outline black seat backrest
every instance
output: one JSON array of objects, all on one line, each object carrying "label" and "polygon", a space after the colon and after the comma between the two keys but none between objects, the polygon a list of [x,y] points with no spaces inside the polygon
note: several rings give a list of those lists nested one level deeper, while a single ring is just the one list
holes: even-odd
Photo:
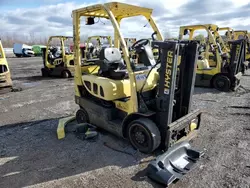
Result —
[{"label": "black seat backrest", "polygon": [[146,66],[154,66],[156,63],[156,61],[155,61],[152,49],[150,45],[145,45],[147,46],[142,47],[142,51],[139,54],[139,63],[144,64]]},{"label": "black seat backrest", "polygon": [[89,48],[89,53],[93,53],[94,49],[94,47],[92,46],[90,47]]}]

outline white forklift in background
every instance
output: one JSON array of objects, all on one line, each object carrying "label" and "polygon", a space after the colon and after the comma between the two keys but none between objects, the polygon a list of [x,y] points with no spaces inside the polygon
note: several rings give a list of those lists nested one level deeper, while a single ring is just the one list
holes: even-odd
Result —
[{"label": "white forklift in background", "polygon": [[14,53],[16,57],[33,57],[35,54],[33,50],[32,51],[32,46],[29,46],[25,44],[15,43],[14,44],[13,49],[13,53]]}]

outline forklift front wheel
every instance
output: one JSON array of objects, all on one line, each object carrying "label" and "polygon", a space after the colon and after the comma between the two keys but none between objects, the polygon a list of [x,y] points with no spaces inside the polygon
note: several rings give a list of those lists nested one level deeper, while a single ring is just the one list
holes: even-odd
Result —
[{"label": "forklift front wheel", "polygon": [[69,71],[63,71],[62,74],[62,78],[69,78],[70,76],[70,75]]},{"label": "forklift front wheel", "polygon": [[88,115],[86,111],[83,109],[79,109],[76,113],[76,119],[77,123],[80,123],[78,124],[83,123],[88,123],[89,121]]},{"label": "forklift front wheel", "polygon": [[224,75],[217,75],[213,80],[213,84],[214,88],[220,91],[228,92],[230,89],[231,83],[230,79],[226,76]]},{"label": "forklift front wheel", "polygon": [[42,77],[48,77],[49,75],[49,71],[47,69],[43,68],[41,69],[42,75]]},{"label": "forklift front wheel", "polygon": [[159,147],[161,140],[161,136],[159,130],[154,122],[149,119],[145,118],[140,118],[138,119],[133,121],[129,124],[128,129],[128,136],[129,140],[134,148],[138,149],[140,152],[147,153],[152,153],[155,149]]}]

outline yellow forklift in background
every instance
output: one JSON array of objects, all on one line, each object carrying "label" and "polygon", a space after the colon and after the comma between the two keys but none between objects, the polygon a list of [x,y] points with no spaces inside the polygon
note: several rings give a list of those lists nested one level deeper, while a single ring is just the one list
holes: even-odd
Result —
[{"label": "yellow forklift in background", "polygon": [[[182,171],[188,172],[201,155],[201,153],[191,150],[187,140],[192,139],[200,127],[201,115],[201,111],[198,110],[191,112],[192,95],[194,87],[194,83],[198,43],[190,41],[164,41],[160,32],[157,27],[152,15],[152,9],[116,2],[98,4],[73,10],[73,23],[75,62],[75,101],[80,107],[76,114],[76,121],[81,124],[90,124],[106,130],[112,133],[129,140],[133,147],[142,152],[147,153],[152,153],[155,149],[160,149],[166,152],[161,155],[152,163],[148,166],[148,176],[158,182],[168,185],[174,181],[180,179],[184,174]],[[91,25],[97,23],[93,20],[104,18],[110,20],[114,29],[114,48],[103,48],[100,53],[99,60],[95,62],[100,66],[98,73],[92,74],[84,74],[81,70],[80,40],[81,20],[82,17],[86,17],[86,25]],[[142,39],[135,42],[131,47],[135,51],[138,56],[138,64],[134,63],[133,59],[129,57],[129,52],[126,43],[120,30],[120,23],[124,18],[142,16],[149,22],[153,29],[158,41],[153,41],[151,44],[161,52],[161,60],[156,62],[153,56],[152,50],[149,39]],[[183,67],[177,81],[176,79],[177,71],[177,57],[181,54]],[[190,71],[185,71],[186,65]],[[123,54],[119,51],[121,46]],[[180,161],[184,166],[179,166]],[[161,65],[159,69],[156,65]],[[172,173],[178,169],[179,171]]]},{"label": "yellow forklift in background", "polygon": [[248,31],[246,30],[235,30],[234,33],[234,38],[232,39],[236,40],[240,39],[244,39],[248,37]]},{"label": "yellow forklift in background", "polygon": [[226,41],[233,40],[234,38],[234,30],[232,28],[228,27],[219,27],[219,31],[225,31],[225,34],[224,34],[226,37]]},{"label": "yellow forklift in background", "polygon": [[[85,54],[86,60],[90,61],[94,59],[98,59],[98,58],[100,51],[102,48],[107,46],[108,43],[108,46],[112,47],[112,40],[111,36],[90,36],[87,41],[86,44]],[[92,44],[93,40],[96,40],[96,44],[94,45]],[[106,40],[107,44],[106,43],[104,47],[103,45],[103,41]]]},{"label": "yellow forklift in background", "polygon": [[245,63],[245,65],[243,69],[243,74],[249,67],[250,69],[250,40],[249,35],[250,35],[247,30],[235,30],[234,33],[234,40],[243,39],[245,39],[247,44],[246,45],[246,59],[247,63]]},{"label": "yellow forklift in background", "polygon": [[10,71],[5,54],[1,41],[1,38],[0,40],[0,93],[4,93],[10,91],[12,87],[12,83]]},{"label": "yellow forklift in background", "polygon": [[[75,70],[74,65],[74,54],[70,49],[69,45],[73,42],[73,37],[67,36],[51,36],[48,41],[46,48],[43,48],[43,62],[44,66],[41,70],[43,78],[44,77],[53,76],[65,78],[73,77],[74,75]],[[83,72],[90,73],[98,70],[96,65],[93,63],[84,64],[84,60],[81,66]]]},{"label": "yellow forklift in background", "polygon": [[125,42],[128,47],[130,47],[137,41],[136,38],[124,38]]},{"label": "yellow forklift in background", "polygon": [[196,30],[204,30],[207,34],[207,40],[205,45],[203,49],[200,49],[197,69],[196,72],[196,80],[195,85],[198,86],[209,87],[213,87],[220,91],[226,91],[235,90],[240,84],[241,74],[241,66],[245,61],[245,52],[246,44],[245,40],[241,40],[231,41],[228,42],[230,47],[230,53],[228,54],[222,51],[220,44],[216,39],[217,34],[218,30],[218,26],[211,24],[204,25],[181,26],[179,33],[179,39],[183,39],[184,35],[189,35],[189,40],[193,40],[193,35]]}]

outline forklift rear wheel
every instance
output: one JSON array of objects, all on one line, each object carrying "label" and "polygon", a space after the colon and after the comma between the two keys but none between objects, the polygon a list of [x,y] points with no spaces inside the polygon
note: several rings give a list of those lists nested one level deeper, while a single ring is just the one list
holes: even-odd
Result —
[{"label": "forklift rear wheel", "polygon": [[62,77],[65,78],[69,78],[70,77],[70,73],[67,71],[63,71],[62,73]]},{"label": "forklift rear wheel", "polygon": [[128,129],[128,136],[129,140],[134,148],[138,149],[140,152],[147,153],[152,153],[155,149],[159,147],[161,140],[161,136],[159,130],[154,122],[149,119],[145,118],[140,118],[138,119],[133,121],[129,124]]},{"label": "forklift rear wheel", "polygon": [[229,78],[227,76],[221,75],[219,75],[215,77],[213,81],[213,84],[214,88],[220,91],[228,92],[230,89],[231,82]]},{"label": "forklift rear wheel", "polygon": [[49,75],[49,74],[48,70],[47,70],[43,68],[41,69],[42,75],[42,77],[48,77]]},{"label": "forklift rear wheel", "polygon": [[88,115],[86,111],[82,108],[80,109],[76,112],[76,119],[77,123],[80,123],[78,124],[83,123],[88,123],[89,121]]}]

